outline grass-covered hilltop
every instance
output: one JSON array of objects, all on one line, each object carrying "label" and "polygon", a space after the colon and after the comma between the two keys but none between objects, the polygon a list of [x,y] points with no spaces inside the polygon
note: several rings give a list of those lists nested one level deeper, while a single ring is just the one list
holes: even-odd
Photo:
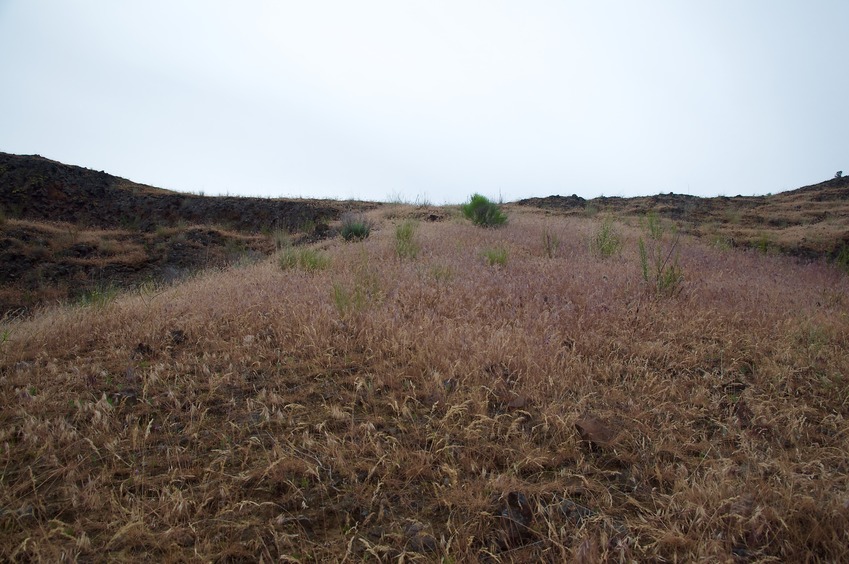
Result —
[{"label": "grass-covered hilltop", "polygon": [[[672,195],[630,199],[554,197],[501,205],[471,196],[466,206],[227,198],[172,193],[36,157],[0,156],[0,289],[4,314],[0,329],[0,559],[7,561],[419,561],[423,562],[770,561],[846,561],[849,551],[849,183],[842,178],[775,196],[703,199]],[[109,214],[86,214],[87,205],[111,206]]]}]

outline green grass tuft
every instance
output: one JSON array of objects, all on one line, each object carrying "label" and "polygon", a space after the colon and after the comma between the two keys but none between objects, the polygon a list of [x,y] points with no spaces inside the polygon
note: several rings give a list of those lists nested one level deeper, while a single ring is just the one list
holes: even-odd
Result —
[{"label": "green grass tuft", "polygon": [[307,248],[301,249],[295,249],[290,247],[283,250],[279,259],[279,265],[282,270],[288,270],[297,268],[307,272],[313,272],[326,269],[329,265],[330,261],[329,257],[325,254],[316,250]]},{"label": "green grass tuft", "polygon": [[412,221],[404,221],[396,227],[395,238],[395,251],[397,256],[402,259],[415,259],[418,255],[420,248],[414,237],[418,226],[416,222]]},{"label": "green grass tuft", "polygon": [[349,241],[360,241],[369,237],[372,226],[371,222],[361,214],[357,214],[345,213],[342,218],[342,225],[341,234],[344,240]]}]

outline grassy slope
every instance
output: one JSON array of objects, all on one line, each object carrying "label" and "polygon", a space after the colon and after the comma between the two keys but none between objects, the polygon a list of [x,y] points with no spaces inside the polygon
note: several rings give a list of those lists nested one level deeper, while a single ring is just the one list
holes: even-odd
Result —
[{"label": "grassy slope", "polygon": [[[714,248],[685,236],[679,255],[686,279],[678,298],[654,299],[640,280],[635,229],[619,225],[626,242],[620,255],[604,260],[587,246],[600,222],[594,219],[553,217],[528,209],[514,210],[507,228],[483,231],[457,219],[421,224],[415,238],[422,249],[417,259],[401,261],[394,255],[394,223],[407,212],[402,208],[372,212],[377,228],[365,243],[320,242],[332,261],[329,269],[313,273],[279,269],[273,261],[215,272],[154,293],[134,293],[98,307],[48,310],[27,321],[1,325],[0,378],[3,388],[0,434],[0,559],[58,560],[62,555],[86,559],[183,560],[296,558],[306,560],[383,557],[467,560],[706,559],[845,560],[849,555],[849,436],[846,423],[849,328],[849,279],[824,264],[800,265],[785,257]],[[532,516],[528,531],[518,532],[504,516],[510,500],[525,498]],[[506,266],[488,267],[481,252],[498,246],[508,250]],[[563,242],[552,259],[544,247],[545,230]],[[584,442],[575,424],[580,423],[593,443]]]},{"label": "grassy slope", "polygon": [[587,200],[574,196],[568,197],[554,196],[524,200],[520,204],[544,208],[566,215],[585,215],[597,213],[629,218],[643,216],[651,210],[663,217],[676,221],[684,231],[722,246],[752,248],[789,254],[808,259],[826,258],[834,260],[844,248],[849,247],[849,176],[829,180],[818,184],[767,196],[748,197],[744,196],[704,198],[675,194],[663,194],[635,198],[603,197]]}]

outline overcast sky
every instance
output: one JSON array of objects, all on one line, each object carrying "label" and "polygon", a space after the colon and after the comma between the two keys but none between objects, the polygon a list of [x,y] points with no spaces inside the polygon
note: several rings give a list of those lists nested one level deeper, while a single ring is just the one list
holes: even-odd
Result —
[{"label": "overcast sky", "polygon": [[507,200],[561,194],[630,196],[672,192],[709,196],[777,192],[828,179],[839,169],[849,169],[849,42],[849,0],[572,1],[359,0],[355,1],[0,0],[0,151],[44,156],[173,190],[247,195],[426,200],[436,204],[461,202],[474,191]]}]

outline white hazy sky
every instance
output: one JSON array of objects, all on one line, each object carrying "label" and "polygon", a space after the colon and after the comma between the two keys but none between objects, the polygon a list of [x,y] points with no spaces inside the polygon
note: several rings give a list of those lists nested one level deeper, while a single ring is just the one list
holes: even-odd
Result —
[{"label": "white hazy sky", "polygon": [[508,200],[554,194],[630,196],[671,192],[710,196],[777,192],[824,180],[849,167],[849,42],[849,0],[591,0],[242,1],[186,0],[0,0],[0,151],[43,156],[175,190],[247,195],[358,198],[373,200],[426,198],[435,204],[461,202],[474,191]]}]

